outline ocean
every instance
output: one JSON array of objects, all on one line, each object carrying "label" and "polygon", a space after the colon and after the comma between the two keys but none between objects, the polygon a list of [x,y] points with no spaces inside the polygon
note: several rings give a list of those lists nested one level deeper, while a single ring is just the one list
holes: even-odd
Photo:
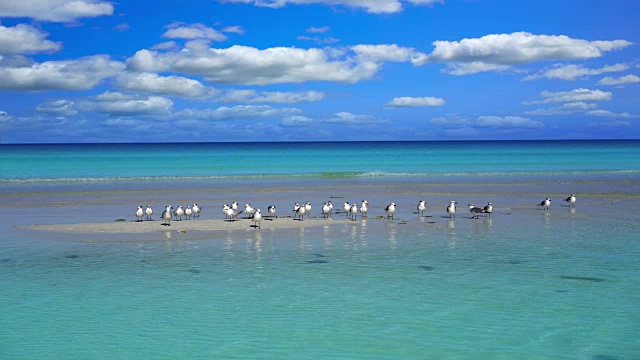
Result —
[{"label": "ocean", "polygon": [[[391,142],[0,145],[0,359],[146,358],[423,359],[639,359],[640,355],[640,141],[481,141],[473,142]],[[321,218],[320,209],[324,201],[360,203],[365,198],[372,204],[369,217],[351,223],[289,229],[269,229],[268,221],[258,230],[176,232],[165,226],[151,234],[69,233],[32,230],[29,225],[93,222],[133,221],[136,206],[198,203],[204,206],[202,218],[224,218],[219,206],[235,200],[260,206],[277,205],[281,216],[290,216],[292,203],[309,201],[315,206],[311,216]],[[484,205],[493,202],[494,214],[472,219],[466,204]],[[392,201],[399,207],[394,220],[388,220],[383,208]],[[426,217],[415,213],[418,200],[428,201]],[[451,200],[459,202],[455,219],[444,210]],[[548,196],[553,202],[547,211],[535,205]],[[563,200],[573,192],[579,198],[573,208]]]}]

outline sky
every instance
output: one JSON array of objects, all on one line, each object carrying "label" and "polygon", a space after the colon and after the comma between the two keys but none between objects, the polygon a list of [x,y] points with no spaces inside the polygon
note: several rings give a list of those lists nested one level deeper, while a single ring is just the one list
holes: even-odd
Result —
[{"label": "sky", "polygon": [[0,143],[221,142],[316,141],[512,140],[571,139],[640,139],[640,24],[640,0],[520,0],[204,0],[198,1],[0,0]]}]

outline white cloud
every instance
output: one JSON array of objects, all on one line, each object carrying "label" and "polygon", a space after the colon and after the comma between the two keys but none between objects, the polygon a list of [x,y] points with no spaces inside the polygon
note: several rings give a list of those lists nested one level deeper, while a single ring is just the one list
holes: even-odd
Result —
[{"label": "white cloud", "polygon": [[240,26],[227,26],[222,29],[221,32],[226,33],[234,33],[239,34],[241,35],[245,33],[245,30]]},{"label": "white cloud", "polygon": [[615,118],[624,118],[628,119],[635,118],[640,118],[640,116],[638,115],[632,115],[626,112],[622,113],[616,113],[606,110],[592,110],[594,111],[589,111],[585,113],[585,115],[592,116],[604,117]]},{"label": "white cloud", "polygon": [[7,27],[0,25],[0,54],[28,54],[57,51],[63,47],[60,42],[54,42],[44,39],[49,35],[25,24],[19,24],[14,27]]},{"label": "white cloud", "polygon": [[122,23],[113,27],[113,30],[116,31],[120,31],[120,32],[129,30],[130,29],[130,25],[126,23]]},{"label": "white cloud", "polygon": [[153,50],[178,50],[179,48],[178,44],[174,41],[169,41],[160,43],[154,45],[149,49]]},{"label": "white cloud", "polygon": [[100,95],[82,102],[78,104],[78,108],[85,111],[89,111],[111,115],[121,116],[124,115],[148,115],[169,114],[173,107],[173,103],[170,99],[158,96],[138,97],[115,92],[107,92]]},{"label": "white cloud", "polygon": [[161,76],[151,73],[126,73],[117,77],[117,84],[122,89],[132,91],[139,91],[170,96],[177,96],[191,98],[200,98],[213,95],[216,91],[212,88],[207,87],[200,83],[199,81],[179,76]]},{"label": "white cloud", "polygon": [[631,123],[627,121],[623,121],[619,120],[617,121],[613,121],[593,122],[588,124],[589,126],[594,127],[602,127],[613,128],[626,127],[631,126]]},{"label": "white cloud", "polygon": [[67,100],[57,100],[55,101],[42,103],[36,107],[36,111],[46,113],[57,116],[73,116],[78,114],[77,110],[73,108],[75,102]]},{"label": "white cloud", "polygon": [[0,55],[0,68],[13,68],[26,67],[30,67],[36,62],[32,59],[22,55]]},{"label": "white cloud", "polygon": [[334,117],[322,121],[325,123],[337,124],[360,125],[377,124],[382,123],[386,123],[390,121],[382,119],[367,115],[358,115],[346,112],[341,112],[334,114]]},{"label": "white cloud", "polygon": [[9,114],[7,112],[0,110],[0,122],[9,120],[10,118]]},{"label": "white cloud", "polygon": [[35,91],[46,90],[87,90],[92,88],[105,78],[111,77],[124,69],[124,64],[111,60],[105,55],[97,55],[73,60],[59,61],[50,61],[23,67],[0,67],[0,89],[15,90],[31,90]]},{"label": "white cloud", "polygon": [[534,110],[525,112],[526,115],[542,116],[563,115],[594,109],[597,107],[596,104],[587,103],[583,102],[569,102],[556,107],[547,108]]},{"label": "white cloud", "polygon": [[324,93],[315,91],[293,92],[258,92],[255,90],[228,90],[220,97],[219,101],[230,102],[257,103],[292,103],[313,102],[322,100],[325,96]]},{"label": "white cloud", "polygon": [[112,15],[114,8],[110,2],[99,0],[28,0],[10,1],[0,1],[0,17],[27,17],[39,20],[58,22],[71,22],[80,18],[95,17],[106,15]]},{"label": "white cloud", "polygon": [[525,81],[543,78],[567,80],[574,80],[578,78],[583,77],[611,72],[618,72],[627,70],[628,66],[624,64],[607,65],[596,69],[590,69],[580,65],[571,64],[567,65],[557,64],[551,68],[545,69],[534,75],[530,75],[524,78]]},{"label": "white cloud", "polygon": [[353,83],[373,77],[381,68],[385,61],[408,61],[412,53],[412,49],[402,48],[395,45],[360,45],[344,49],[319,48],[303,49],[292,47],[275,47],[262,50],[252,47],[236,45],[225,49],[210,48],[200,43],[191,43],[182,51],[159,52],[143,49],[127,60],[128,68],[135,71],[152,72],[162,72],[167,71],[205,77],[208,82],[222,84],[264,85],[282,83],[299,83],[309,81],[332,81]]},{"label": "white cloud", "polygon": [[328,26],[324,26],[322,27],[310,27],[306,29],[306,32],[313,33],[323,33],[327,32],[330,28]]},{"label": "white cloud", "polygon": [[543,100],[527,102],[523,102],[524,105],[549,103],[566,102],[564,103],[573,102],[596,101],[609,101],[613,97],[612,93],[599,90],[591,90],[583,88],[578,88],[570,91],[562,92],[556,92],[542,91],[540,95],[544,98]]},{"label": "white cloud", "polygon": [[409,3],[415,5],[432,5],[436,3],[444,3],[444,0],[222,0],[222,2],[254,4],[256,6],[275,8],[280,8],[290,4],[300,5],[323,4],[331,6],[340,5],[348,7],[361,8],[365,9],[368,13],[396,13],[402,11],[403,7],[403,3]]},{"label": "white cloud", "polygon": [[165,38],[180,39],[205,39],[215,41],[223,41],[227,40],[227,36],[215,29],[206,26],[202,24],[193,24],[185,26],[173,24],[168,26],[170,28],[161,36]]},{"label": "white cloud", "polygon": [[617,78],[609,77],[605,77],[603,78],[597,83],[600,85],[622,85],[640,82],[640,77],[639,77],[635,75],[627,75]]},{"label": "white cloud", "polygon": [[310,118],[303,116],[297,115],[293,115],[295,116],[289,116],[283,119],[280,123],[281,126],[290,127],[297,127],[309,125],[312,121]]},{"label": "white cloud", "polygon": [[624,40],[602,41],[590,41],[579,39],[574,39],[564,35],[536,35],[525,32],[516,32],[509,34],[493,34],[484,36],[480,38],[466,38],[460,41],[436,41],[432,43],[435,48],[431,54],[415,59],[415,65],[421,65],[431,62],[446,63],[450,66],[443,71],[455,75],[464,75],[487,71],[504,70],[514,65],[547,60],[570,60],[594,58],[602,56],[603,52],[625,48],[632,44]]},{"label": "white cloud", "polygon": [[441,106],[445,104],[445,100],[441,98],[431,97],[395,97],[384,106],[387,107],[392,107],[396,108],[401,107],[432,107]]},{"label": "white cloud", "polygon": [[322,38],[320,37],[313,37],[305,36],[301,35],[303,36],[299,36],[295,39],[299,40],[308,41],[313,41],[318,44],[331,44],[335,43],[340,42],[340,39],[338,39],[331,37]]},{"label": "white cloud", "polygon": [[475,119],[462,116],[451,115],[444,117],[440,117],[431,119],[430,124],[451,128],[461,128],[466,129],[483,128],[518,129],[534,129],[543,128],[544,124],[541,122],[517,116],[481,116]]},{"label": "white cloud", "polygon": [[292,108],[275,108],[265,105],[242,105],[231,107],[221,107],[214,109],[186,109],[179,111],[174,114],[174,118],[185,119],[214,120],[227,120],[238,119],[251,120],[256,119],[279,118],[296,115],[302,112],[298,109]]},{"label": "white cloud", "polygon": [[517,116],[506,116],[502,117],[498,116],[481,116],[476,119],[475,125],[479,127],[509,128],[540,128],[545,127],[543,123],[539,121],[531,120],[530,119]]}]

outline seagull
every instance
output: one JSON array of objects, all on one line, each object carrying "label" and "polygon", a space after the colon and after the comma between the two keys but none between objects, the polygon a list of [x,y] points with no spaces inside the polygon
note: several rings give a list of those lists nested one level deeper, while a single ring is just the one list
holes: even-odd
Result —
[{"label": "seagull", "polygon": [[491,202],[489,202],[483,209],[484,213],[488,214],[488,217],[491,217],[491,212],[492,214],[493,207]]},{"label": "seagull", "polygon": [[225,215],[227,220],[228,220],[234,221],[238,214],[236,210],[235,210],[231,207],[225,204],[222,208],[223,208],[223,212]]},{"label": "seagull", "polygon": [[394,217],[394,213],[396,209],[396,207],[395,203],[391,202],[385,209],[385,210],[387,214],[387,219],[390,215],[391,216],[393,221]]},{"label": "seagull", "polygon": [[479,214],[484,213],[484,212],[483,208],[477,207],[476,207],[472,204],[468,204],[469,208],[470,213],[471,211],[472,217],[477,219],[479,216]]},{"label": "seagull", "polygon": [[237,201],[233,201],[231,205],[231,207],[234,211],[238,212],[239,208],[238,210],[238,203]]},{"label": "seagull", "polygon": [[184,210],[181,205],[175,210],[174,215],[178,220],[178,221],[182,221],[182,219],[181,219],[184,214]]},{"label": "seagull", "polygon": [[142,219],[144,215],[144,212],[142,206],[139,206],[136,211],[136,218],[137,218],[136,222],[140,222],[144,221]]},{"label": "seagull", "polygon": [[417,209],[419,213],[423,216],[424,216],[423,213],[425,209],[426,211],[426,206],[427,202],[423,200],[420,200],[417,206]]},{"label": "seagull", "polygon": [[256,211],[250,204],[245,204],[245,208],[244,212],[247,214],[248,218],[251,218]]},{"label": "seagull", "polygon": [[147,205],[145,212],[146,216],[147,216],[147,220],[151,220],[151,217],[153,213],[153,211],[151,207],[151,205]]},{"label": "seagull", "polygon": [[276,211],[276,207],[275,205],[271,205],[269,206],[268,207],[268,212],[272,218],[275,217],[277,218]]},{"label": "seagull", "polygon": [[333,205],[331,201],[328,201],[327,203],[329,207],[329,215],[331,215],[333,209]]},{"label": "seagull", "polygon": [[542,206],[544,210],[548,210],[551,202],[552,201],[548,198],[547,198],[541,202],[538,206]]},{"label": "seagull", "polygon": [[323,217],[324,217],[326,218],[331,217],[331,208],[330,203],[325,202],[323,205],[322,209]]},{"label": "seagull", "polygon": [[362,200],[361,206],[359,210],[360,210],[362,218],[363,217],[368,217],[368,210],[369,204],[366,200]]},{"label": "seagull", "polygon": [[353,221],[357,220],[358,207],[357,206],[355,202],[351,205],[350,209],[350,213]]},{"label": "seagull", "polygon": [[161,216],[164,221],[163,225],[165,225],[170,226],[170,222],[172,217],[172,210],[173,208],[169,205],[167,205]]},{"label": "seagull", "polygon": [[308,217],[310,215],[312,208],[311,203],[307,201],[304,207],[305,207],[305,211]]},{"label": "seagull", "polygon": [[446,209],[447,213],[450,215],[450,219],[452,217],[455,217],[456,210],[456,206],[457,202],[453,201],[451,201],[449,206]]},{"label": "seagull", "polygon": [[298,205],[297,213],[299,218],[302,222],[305,215],[306,211],[306,208],[307,207]]},{"label": "seagull", "polygon": [[191,205],[188,205],[184,211],[185,216],[187,217],[187,220],[189,220],[193,214],[192,208]]},{"label": "seagull", "polygon": [[572,195],[566,198],[565,200],[569,205],[569,207],[574,207],[576,201],[576,197],[575,194],[572,194]]},{"label": "seagull", "polygon": [[300,207],[299,203],[296,202],[294,205],[293,209],[294,215],[294,220],[297,217],[299,209],[300,209]]},{"label": "seagull", "polygon": [[253,216],[251,217],[252,221],[256,224],[255,227],[260,228],[260,222],[262,218],[261,211],[262,210],[258,209],[253,213]]},{"label": "seagull", "polygon": [[350,209],[351,207],[348,202],[345,202],[343,205],[343,209],[346,214],[346,218],[347,217],[349,216]]},{"label": "seagull", "polygon": [[201,208],[196,204],[194,203],[192,206],[192,210],[194,219],[200,217]]}]

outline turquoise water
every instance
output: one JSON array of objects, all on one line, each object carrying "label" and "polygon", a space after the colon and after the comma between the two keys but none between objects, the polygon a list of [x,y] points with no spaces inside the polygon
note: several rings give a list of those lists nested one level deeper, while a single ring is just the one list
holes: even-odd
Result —
[{"label": "turquoise water", "polygon": [[[403,359],[640,359],[640,213],[639,142],[524,142],[490,143],[487,153],[469,152],[470,143],[349,143],[349,150],[367,149],[367,155],[342,154],[343,144],[312,144],[302,152],[282,152],[299,144],[205,144],[198,161],[185,154],[178,155],[160,145],[1,147],[4,185],[0,207],[0,353],[2,359],[174,358]],[[368,200],[374,205],[369,220],[315,228],[269,230],[267,222],[262,230],[191,234],[164,231],[149,235],[68,234],[39,232],[12,226],[53,222],[114,221],[121,206],[137,205],[142,193],[146,196],[199,197],[205,198],[205,219],[222,215],[207,211],[229,197],[288,208],[292,202],[307,199],[318,205],[335,195],[335,202]],[[496,207],[491,218],[471,219],[464,210],[465,203],[492,201]],[[390,200],[399,205],[396,221],[375,219]],[[452,220],[442,211],[451,198],[459,201],[459,214]],[[421,218],[413,211],[418,198],[428,200],[428,217]],[[545,212],[534,206],[545,193],[553,197],[552,209]],[[575,209],[568,208],[561,199],[575,190],[579,197]],[[266,148],[269,156],[253,158],[254,150]],[[300,174],[304,179],[285,179],[287,174]],[[189,186],[173,184],[177,178]]]},{"label": "turquoise water", "polygon": [[89,145],[85,144],[51,145],[0,145],[0,178],[1,182],[40,181],[83,181],[134,180],[138,179],[151,180],[186,178],[214,179],[219,178],[300,176],[318,177],[425,176],[487,175],[620,172],[640,172],[640,141],[496,141],[490,142],[410,142],[284,143],[226,143],[166,144],[123,144]]}]

